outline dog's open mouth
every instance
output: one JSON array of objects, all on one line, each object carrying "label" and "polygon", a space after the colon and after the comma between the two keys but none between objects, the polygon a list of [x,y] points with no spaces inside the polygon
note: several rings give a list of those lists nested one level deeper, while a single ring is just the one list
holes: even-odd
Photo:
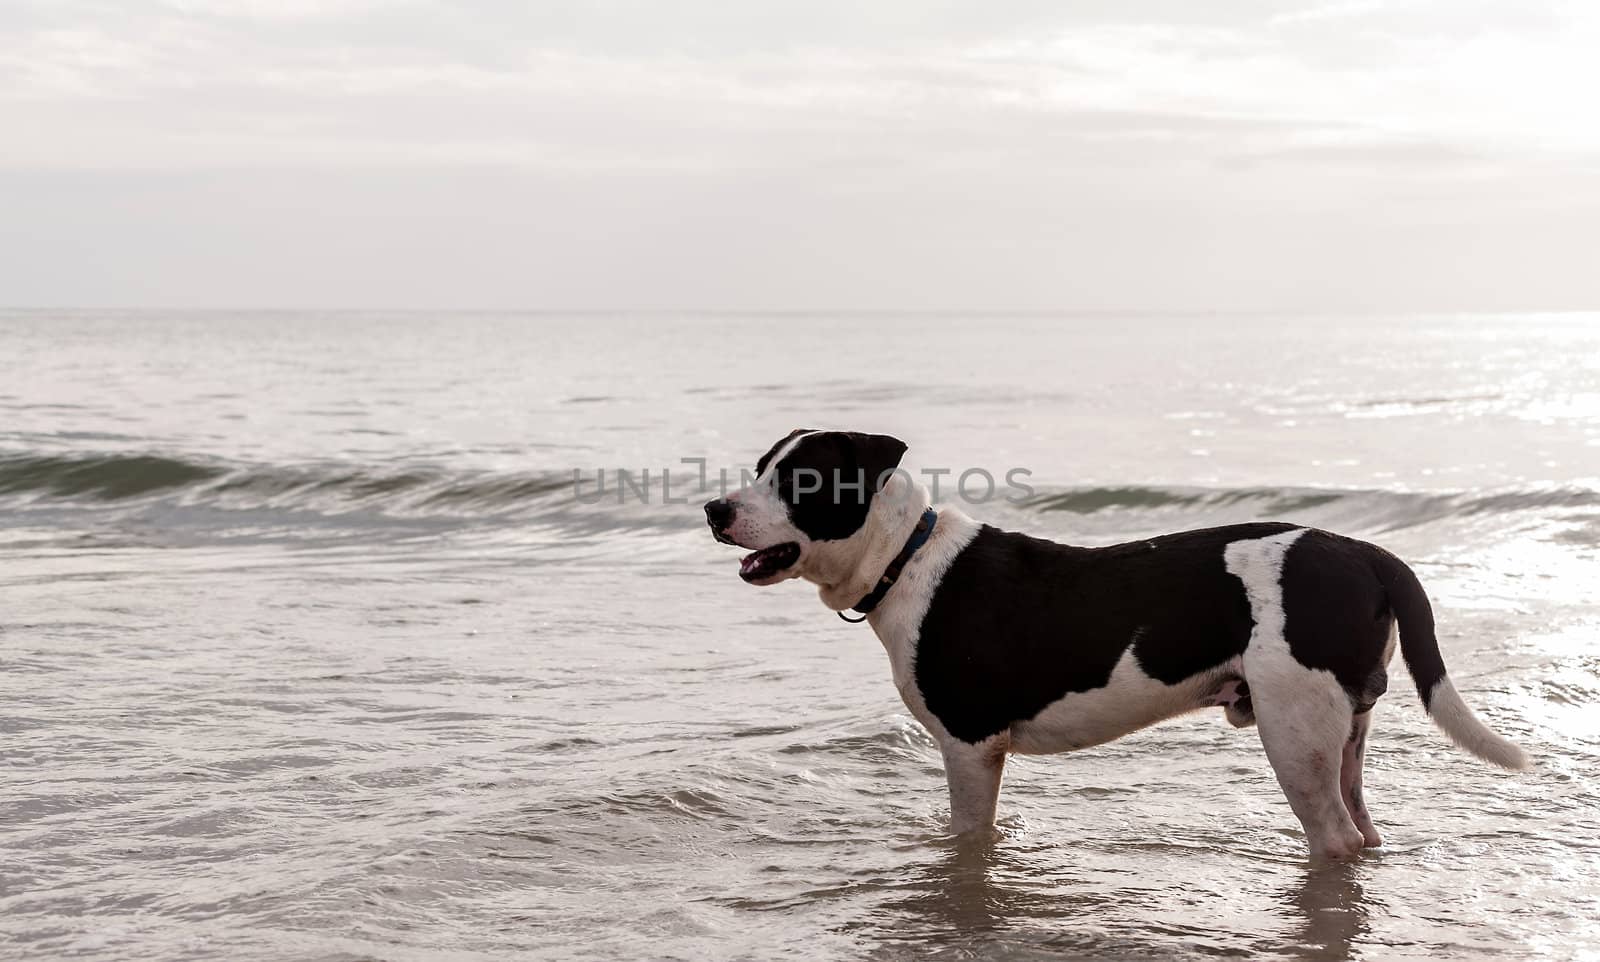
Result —
[{"label": "dog's open mouth", "polygon": [[800,555],[800,546],[794,542],[786,542],[755,551],[742,559],[739,572],[742,579],[748,582],[757,582],[775,575],[796,563]]}]

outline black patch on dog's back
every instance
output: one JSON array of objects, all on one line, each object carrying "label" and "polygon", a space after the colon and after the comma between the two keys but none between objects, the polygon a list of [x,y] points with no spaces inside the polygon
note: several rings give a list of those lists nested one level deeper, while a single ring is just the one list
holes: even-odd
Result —
[{"label": "black patch on dog's back", "polygon": [[954,737],[974,743],[1030,718],[1064,695],[1105,687],[1116,664],[1130,645],[1143,672],[1171,685],[1243,653],[1254,625],[1248,598],[1239,579],[1225,570],[1224,551],[1230,542],[1271,536],[1296,527],[1288,524],[1261,523],[1197,530],[1102,548],[1072,547],[984,526],[954,560],[938,586],[921,625],[914,668],[916,682],[929,709]]}]

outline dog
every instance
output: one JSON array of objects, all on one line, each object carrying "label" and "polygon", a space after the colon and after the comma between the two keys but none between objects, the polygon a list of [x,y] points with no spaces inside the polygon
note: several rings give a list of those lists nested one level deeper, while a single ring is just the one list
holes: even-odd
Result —
[{"label": "dog", "polygon": [[1178,714],[1219,705],[1234,727],[1254,726],[1314,857],[1346,860],[1382,843],[1362,795],[1362,768],[1375,703],[1387,688],[1387,667],[1397,643],[1432,720],[1463,749],[1505,769],[1527,768],[1524,752],[1476,719],[1447,676],[1436,639],[1431,604],[1410,567],[1381,547],[1324,531],[1288,523],[1250,523],[1195,530],[1098,548],[1072,547],[977,523],[955,507],[932,508],[926,490],[899,467],[906,443],[886,435],[800,429],[779,441],[758,460],[753,482],[703,507],[715,539],[753,551],[739,565],[743,580],[762,587],[799,577],[817,585],[822,603],[847,620],[866,620],[887,650],[896,686],[908,710],[938,741],[948,780],[952,833],[992,830],[1007,755],[1052,754],[1098,745]]}]

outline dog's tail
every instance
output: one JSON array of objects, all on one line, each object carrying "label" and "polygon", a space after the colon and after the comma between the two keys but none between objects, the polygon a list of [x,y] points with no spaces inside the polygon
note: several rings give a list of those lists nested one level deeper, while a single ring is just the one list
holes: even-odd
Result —
[{"label": "dog's tail", "polygon": [[1434,722],[1458,745],[1478,757],[1507,769],[1523,770],[1529,767],[1528,758],[1520,748],[1491,730],[1475,717],[1448,677],[1437,642],[1433,612],[1425,592],[1410,567],[1388,552],[1382,552],[1378,566],[1379,577],[1386,590],[1398,624],[1401,652],[1426,710]]}]

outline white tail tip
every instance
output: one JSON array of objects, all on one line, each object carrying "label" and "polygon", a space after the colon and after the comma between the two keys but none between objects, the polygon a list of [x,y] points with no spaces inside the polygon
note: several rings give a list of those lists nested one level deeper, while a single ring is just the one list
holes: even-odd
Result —
[{"label": "white tail tip", "polygon": [[1476,756],[1501,767],[1513,770],[1525,770],[1531,767],[1528,757],[1518,746],[1492,731],[1479,721],[1454,687],[1449,677],[1445,676],[1436,683],[1428,698],[1428,711],[1434,721],[1457,745]]}]

